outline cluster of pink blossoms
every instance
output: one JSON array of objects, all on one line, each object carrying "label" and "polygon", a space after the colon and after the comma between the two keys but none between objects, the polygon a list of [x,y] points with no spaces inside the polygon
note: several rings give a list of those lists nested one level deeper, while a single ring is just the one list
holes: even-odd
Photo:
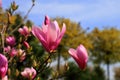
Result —
[{"label": "cluster of pink blossoms", "polygon": [[[66,27],[64,23],[62,29],[60,32],[60,28],[57,22],[58,21],[52,21],[54,22],[50,21],[50,20],[48,16],[45,16],[45,20],[42,26],[43,27],[39,27],[33,26],[32,29],[32,33],[41,43],[47,52],[51,53],[54,52],[54,51],[58,46],[62,38],[63,37],[66,30]],[[87,51],[83,45],[81,43],[77,48],[76,50],[72,48],[71,47],[68,51],[70,55],[74,58],[78,65],[79,65],[80,69],[85,69],[87,61],[88,61],[88,56]],[[16,45],[15,38],[12,36],[8,36],[6,39],[6,44],[7,42],[8,46],[4,48],[4,51],[9,54],[10,54],[11,57],[13,57],[17,55],[19,52],[21,56],[20,61],[21,59],[21,61],[25,59],[25,53],[21,50],[17,50],[13,47]],[[0,68],[0,78],[2,78],[6,77],[6,75],[8,67],[8,61],[6,57],[2,54],[0,54],[0,63],[1,61]],[[34,79],[34,78],[36,75],[37,74],[36,70],[32,67],[30,68],[25,68],[21,73],[22,76],[25,77],[29,79]],[[22,35],[26,37],[30,34],[30,33],[29,29],[25,26],[23,28],[19,28],[18,32]],[[23,43],[26,47],[27,48],[31,47],[29,45],[26,41],[23,41]]]}]

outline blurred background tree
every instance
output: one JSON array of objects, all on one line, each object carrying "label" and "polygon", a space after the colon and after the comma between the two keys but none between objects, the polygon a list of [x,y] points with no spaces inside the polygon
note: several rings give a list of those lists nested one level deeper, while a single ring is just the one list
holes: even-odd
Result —
[{"label": "blurred background tree", "polygon": [[109,75],[110,77],[109,73],[110,75],[109,69],[109,65],[113,63],[117,63],[116,62],[120,61],[120,55],[119,57],[120,53],[120,33],[119,29],[114,28],[110,28],[106,29],[108,28],[101,30],[100,30],[97,28],[95,28],[90,34],[93,47],[93,49],[91,49],[92,56],[90,57],[92,58],[94,63],[100,64],[101,63],[105,63],[107,66],[107,73],[108,77],[107,80],[109,80]]}]

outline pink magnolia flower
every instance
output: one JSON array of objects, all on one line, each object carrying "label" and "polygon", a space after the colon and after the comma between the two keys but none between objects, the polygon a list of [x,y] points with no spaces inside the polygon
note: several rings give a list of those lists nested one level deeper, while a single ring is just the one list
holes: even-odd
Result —
[{"label": "pink magnolia flower", "polygon": [[76,50],[72,48],[70,48],[68,52],[69,52],[69,53],[74,59],[82,70],[83,69],[86,67],[86,64],[88,60],[88,56],[87,51],[83,45],[79,45],[81,46],[78,46]]},{"label": "pink magnolia flower", "polygon": [[8,61],[6,57],[2,54],[0,54],[0,78],[4,78],[7,72],[8,66]]},{"label": "pink magnolia flower", "polygon": [[36,70],[32,67],[30,68],[25,68],[23,72],[21,72],[21,75],[26,78],[31,79],[33,79],[36,75]]},{"label": "pink magnolia flower", "polygon": [[12,57],[16,56],[18,52],[17,51],[15,48],[10,48],[12,47],[8,46],[4,48],[4,51],[10,55],[10,57]]},{"label": "pink magnolia flower", "polygon": [[15,44],[15,37],[13,36],[8,36],[6,39],[6,43],[11,46],[14,46]]},{"label": "pink magnolia flower", "polygon": [[36,26],[32,27],[32,32],[35,37],[39,39],[39,40],[47,51],[50,52],[52,52],[56,49],[60,42],[66,30],[66,27],[64,23],[62,29],[61,33],[60,30],[60,29],[58,25],[57,21],[51,22],[52,21],[47,21],[49,22],[46,26],[44,23],[42,27],[34,27]]},{"label": "pink magnolia flower", "polygon": [[11,49],[11,47],[9,46],[5,47],[4,46],[4,51],[7,53],[9,53]]},{"label": "pink magnolia flower", "polygon": [[27,36],[31,33],[30,32],[27,26],[22,27],[24,28],[19,28],[18,31],[21,35]]},{"label": "pink magnolia flower", "polygon": [[15,48],[12,48],[9,54],[11,56],[9,57],[13,57],[16,56],[18,52],[17,51]]}]

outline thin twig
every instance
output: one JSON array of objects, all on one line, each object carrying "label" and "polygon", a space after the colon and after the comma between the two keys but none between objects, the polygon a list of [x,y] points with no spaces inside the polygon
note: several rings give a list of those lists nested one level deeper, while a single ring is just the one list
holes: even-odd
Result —
[{"label": "thin twig", "polygon": [[2,47],[3,53],[4,55],[4,42],[5,38],[4,35],[5,37],[6,26],[4,24],[1,32],[1,37],[2,41],[1,39],[2,43]]},{"label": "thin twig", "polygon": [[[49,52],[49,57],[40,65],[37,71],[37,73],[35,77],[34,76],[33,80],[37,77],[37,75],[43,71],[46,67],[47,63],[50,58],[52,54],[50,53]],[[42,66],[42,70],[41,68]]]},{"label": "thin twig", "polygon": [[30,12],[34,6],[35,5],[34,2],[24,17],[22,22],[9,34],[13,34],[13,32],[17,30],[27,18]]}]

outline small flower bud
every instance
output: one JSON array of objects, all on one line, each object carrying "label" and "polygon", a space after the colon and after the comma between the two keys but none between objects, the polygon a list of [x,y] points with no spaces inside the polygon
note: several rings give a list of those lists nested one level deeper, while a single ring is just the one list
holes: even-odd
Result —
[{"label": "small flower bud", "polygon": [[28,43],[29,42],[24,41],[23,44],[28,50],[30,47]]},{"label": "small flower bud", "polygon": [[15,37],[13,36],[8,36],[6,39],[6,43],[11,46],[14,46],[15,44]]},{"label": "small flower bud", "polygon": [[18,31],[20,34],[25,36],[25,37],[29,35],[30,33],[29,29],[30,30],[27,26],[22,27],[24,28],[19,28]]},{"label": "small flower bud", "polygon": [[17,6],[14,0],[13,3],[11,5],[12,10],[14,11],[18,9],[18,4]]},{"label": "small flower bud", "polygon": [[65,62],[64,67],[65,71],[69,70],[69,67],[67,62]]},{"label": "small flower bud", "polygon": [[44,24],[47,25],[50,23],[50,20],[48,16],[45,16]]},{"label": "small flower bud", "polygon": [[18,69],[16,69],[16,76],[19,76],[19,72],[20,73]]}]

